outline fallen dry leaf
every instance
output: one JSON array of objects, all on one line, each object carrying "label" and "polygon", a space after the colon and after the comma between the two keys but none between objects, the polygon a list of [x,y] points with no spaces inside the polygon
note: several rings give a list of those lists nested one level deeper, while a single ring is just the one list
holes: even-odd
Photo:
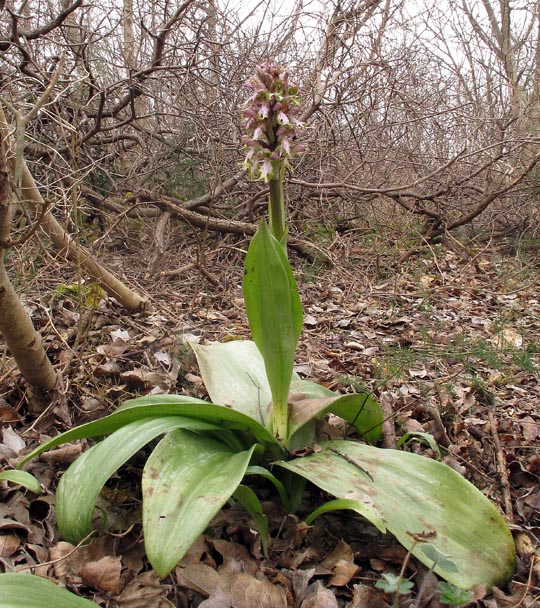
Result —
[{"label": "fallen dry leaf", "polygon": [[532,443],[536,441],[540,435],[540,421],[535,421],[532,417],[528,415],[521,419],[520,422],[523,432],[523,437],[528,441]]},{"label": "fallen dry leaf", "polygon": [[50,549],[50,560],[53,561],[54,574],[56,578],[62,578],[77,573],[80,565],[73,561],[78,557],[73,557],[70,561],[70,557],[76,554],[75,546],[70,543],[64,541],[60,541]]},{"label": "fallen dry leaf", "polygon": [[[321,563],[321,566],[330,570],[332,574],[329,580],[329,584],[335,586],[343,586],[348,584],[358,571],[359,567],[354,562],[354,555],[352,550],[349,545],[341,539],[331,553],[327,555]],[[357,498],[361,500],[363,497]]]},{"label": "fallen dry leaf", "polygon": [[332,591],[324,587],[320,581],[317,581],[309,586],[305,598],[301,604],[300,608],[338,608],[338,604],[335,596]]},{"label": "fallen dry leaf", "polygon": [[20,539],[16,534],[0,534],[0,557],[8,557],[14,554],[18,549],[20,545]]},{"label": "fallen dry leaf", "polygon": [[200,604],[199,603],[199,608],[231,608],[230,598],[229,594],[222,591],[218,591],[218,592],[209,598],[205,600]]},{"label": "fallen dry leaf", "polygon": [[226,584],[218,572],[209,566],[202,564],[192,564],[185,567],[177,567],[175,571],[179,586],[188,588],[206,597],[210,596],[225,588]]},{"label": "fallen dry leaf", "polygon": [[239,573],[233,577],[229,591],[231,604],[231,608],[287,608],[286,594],[283,588],[277,585],[273,585],[267,579],[258,579],[246,573]]},{"label": "fallen dry leaf", "polygon": [[0,397],[0,423],[11,423],[19,421],[20,417],[16,411],[12,407],[8,406],[6,402]]},{"label": "fallen dry leaf", "polygon": [[173,606],[164,596],[167,590],[165,585],[161,582],[158,576],[152,571],[148,571],[137,576],[127,584],[122,593],[115,598],[119,608],[173,608]]},{"label": "fallen dry leaf", "polygon": [[120,557],[107,556],[96,561],[92,561],[85,564],[78,573],[84,583],[94,588],[104,591],[108,591],[116,594],[120,592],[121,588],[121,574],[122,566]]},{"label": "fallen dry leaf", "polygon": [[56,449],[50,450],[40,455],[40,459],[52,465],[57,464],[68,464],[74,461],[83,451],[83,447],[79,442],[74,444],[68,444]]},{"label": "fallen dry leaf", "polygon": [[3,444],[17,456],[21,450],[26,447],[26,443],[20,436],[11,426],[7,426],[2,429],[2,438]]},{"label": "fallen dry leaf", "polygon": [[217,569],[221,575],[228,574],[233,574],[241,572],[246,572],[253,575],[259,570],[259,564],[250,554],[247,548],[237,543],[221,540],[213,540],[212,544],[216,550],[223,558],[223,564]]},{"label": "fallen dry leaf", "polygon": [[347,606],[347,608],[389,608],[389,604],[384,599],[383,595],[378,590],[363,584],[354,585],[353,590],[353,599]]},{"label": "fallen dry leaf", "polygon": [[141,387],[151,387],[158,386],[161,388],[167,388],[171,379],[166,374],[148,370],[143,368],[138,368],[121,373],[121,378],[131,386]]},{"label": "fallen dry leaf", "polygon": [[346,560],[342,559],[337,562],[332,571],[332,575],[327,583],[332,586],[345,586],[352,580],[357,573],[359,569],[357,565]]},{"label": "fallen dry leaf", "polygon": [[315,567],[310,569],[302,570],[291,570],[288,572],[288,576],[292,583],[294,594],[298,603],[304,600],[306,596],[309,582],[315,573]]}]

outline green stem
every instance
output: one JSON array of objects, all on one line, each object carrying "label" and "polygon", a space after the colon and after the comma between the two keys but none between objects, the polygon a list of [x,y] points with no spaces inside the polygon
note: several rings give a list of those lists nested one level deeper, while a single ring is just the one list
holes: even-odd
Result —
[{"label": "green stem", "polygon": [[269,200],[269,208],[270,230],[273,235],[282,245],[286,251],[286,238],[287,232],[285,216],[284,189],[283,183],[284,169],[283,162],[277,161],[275,169],[274,176],[269,182],[270,193]]},{"label": "green stem", "polygon": [[[276,161],[274,168],[274,175],[269,184],[270,189],[269,204],[269,211],[270,229],[271,233],[282,246],[287,255],[287,242],[286,244],[287,230],[285,216],[284,191],[283,179],[284,173],[284,165],[282,161]],[[285,445],[288,437],[288,400],[274,399],[273,426],[274,435]]]},{"label": "green stem", "polygon": [[287,447],[288,439],[288,405],[287,400],[274,400],[273,407],[273,431],[274,435],[284,447]]}]

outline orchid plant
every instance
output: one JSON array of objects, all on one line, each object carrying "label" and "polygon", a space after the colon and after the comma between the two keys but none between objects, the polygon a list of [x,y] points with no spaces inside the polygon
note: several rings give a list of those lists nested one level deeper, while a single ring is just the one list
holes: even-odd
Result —
[{"label": "orchid plant", "polygon": [[[243,292],[253,341],[192,345],[211,402],[180,395],[153,395],[130,400],[105,418],[82,425],[44,443],[25,457],[20,466],[44,451],[73,440],[107,436],[82,454],[61,477],[56,496],[57,521],[63,537],[76,544],[92,530],[96,499],[108,478],[144,446],[162,436],[148,458],[142,474],[143,520],[146,554],[157,574],[167,576],[222,507],[231,499],[240,502],[251,514],[259,530],[264,551],[268,554],[268,524],[256,493],[243,481],[257,474],[272,483],[285,507],[291,511],[298,509],[306,479],[334,497],[304,518],[308,524],[326,511],[340,509],[354,510],[382,532],[391,532],[417,559],[450,583],[464,590],[481,583],[488,587],[504,585],[513,573],[515,557],[513,539],[500,513],[485,496],[457,472],[438,461],[412,453],[375,447],[381,435],[383,413],[371,394],[337,394],[324,387],[302,379],[293,371],[294,357],[303,323],[303,313],[297,287],[286,253],[287,228],[283,188],[284,173],[292,157],[301,150],[295,139],[303,126],[298,120],[299,104],[297,88],[289,84],[288,77],[278,66],[267,63],[258,67],[251,83],[252,93],[243,110],[247,154],[245,167],[253,177],[270,183],[269,226],[264,219],[249,246],[244,265]],[[321,441],[316,437],[316,422],[330,412],[346,420],[356,432],[355,438]]]}]

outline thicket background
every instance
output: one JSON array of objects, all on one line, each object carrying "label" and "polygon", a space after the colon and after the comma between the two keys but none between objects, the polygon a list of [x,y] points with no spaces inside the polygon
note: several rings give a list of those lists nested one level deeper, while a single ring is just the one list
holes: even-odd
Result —
[{"label": "thicket background", "polygon": [[[356,230],[359,235],[382,231],[406,233],[411,240],[454,234],[462,225],[466,236],[487,240],[496,234],[536,237],[537,217],[540,51],[537,2],[485,1],[410,2],[366,0],[345,2],[243,3],[242,8],[229,2],[33,2],[5,2],[0,16],[1,98],[15,128],[17,111],[25,118],[24,154],[45,198],[72,233],[105,210],[119,214],[116,227],[108,226],[111,239],[129,216],[161,214],[166,196],[208,217],[254,221],[263,210],[264,184],[249,184],[241,174],[240,107],[246,95],[245,84],[256,64],[269,59],[286,66],[301,91],[308,128],[304,137],[306,149],[289,178],[288,197],[294,233],[307,234],[313,226]],[[39,107],[35,105],[48,86],[52,89]],[[203,202],[192,201],[209,192]]]}]

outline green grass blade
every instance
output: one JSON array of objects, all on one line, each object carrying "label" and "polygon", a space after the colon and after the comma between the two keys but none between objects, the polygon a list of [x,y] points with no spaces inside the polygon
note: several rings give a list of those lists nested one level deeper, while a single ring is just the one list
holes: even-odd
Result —
[{"label": "green grass blade", "polygon": [[144,469],[142,481],[143,501],[143,524],[147,556],[156,572],[163,578],[171,571],[235,491],[242,480],[255,447],[236,454],[217,441],[181,429],[169,433],[158,445],[150,456]]},{"label": "green grass blade", "polygon": [[[497,509],[481,492],[451,468],[439,462],[412,453],[382,449],[350,441],[328,441],[320,444],[320,451],[306,457],[277,464],[304,477],[337,498],[366,497],[381,514],[388,530],[421,561],[430,568],[435,564],[428,555],[444,555],[457,567],[447,571],[442,565],[436,564],[434,569],[437,574],[463,589],[468,589],[477,584],[485,584],[488,588],[505,585],[514,571],[515,551],[511,533]],[[424,532],[436,532],[436,537],[427,543],[415,544],[411,535]]]},{"label": "green grass blade", "polygon": [[442,456],[440,449],[435,439],[432,434],[418,431],[410,432],[403,434],[396,443],[396,447],[401,447],[408,443],[412,440],[417,439],[423,442],[430,447],[440,461]]},{"label": "green grass blade", "polygon": [[247,468],[246,475],[258,475],[266,479],[272,483],[277,491],[280,497],[280,499],[286,511],[290,512],[290,504],[289,500],[284,484],[274,475],[267,469],[263,467],[255,465],[252,465]]}]

